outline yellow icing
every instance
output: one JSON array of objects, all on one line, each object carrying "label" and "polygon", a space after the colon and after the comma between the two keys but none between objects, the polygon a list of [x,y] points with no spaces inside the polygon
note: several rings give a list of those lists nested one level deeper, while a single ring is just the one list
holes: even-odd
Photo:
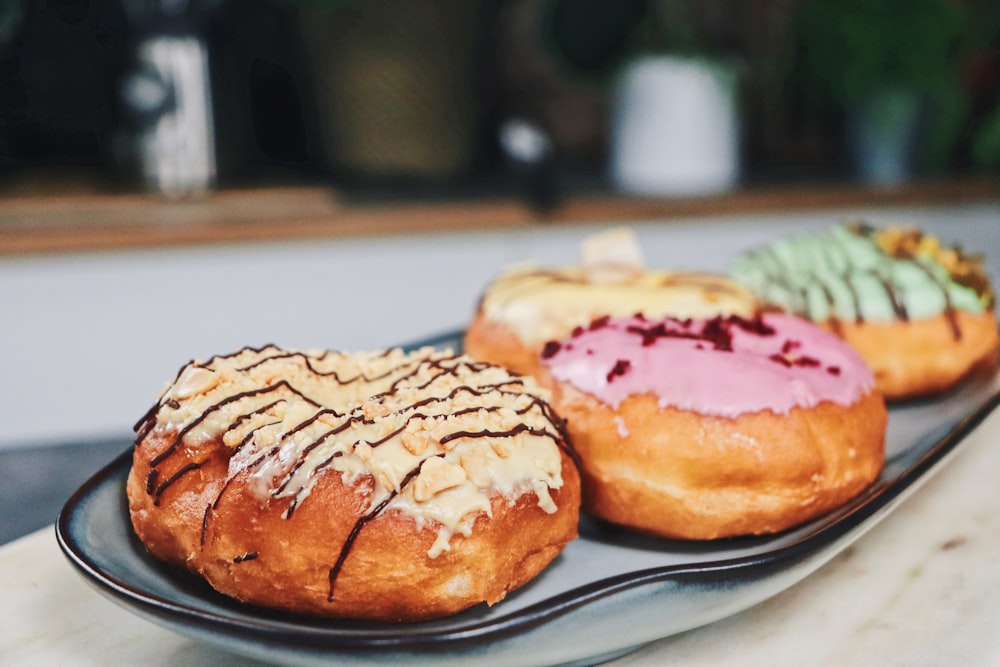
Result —
[{"label": "yellow icing", "polygon": [[598,280],[594,280],[595,267],[540,268],[532,265],[522,265],[505,270],[490,286],[483,298],[481,308],[487,319],[509,326],[526,345],[537,345],[569,335],[576,326],[585,326],[594,319],[604,316],[625,317],[640,313],[648,317],[706,318],[722,315],[753,316],[758,304],[749,291],[725,277],[702,273],[637,270],[613,274],[615,279],[609,281],[607,273]]}]

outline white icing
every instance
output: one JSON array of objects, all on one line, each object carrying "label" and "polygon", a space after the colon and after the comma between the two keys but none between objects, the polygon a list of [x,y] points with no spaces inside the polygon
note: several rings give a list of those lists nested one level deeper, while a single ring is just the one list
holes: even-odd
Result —
[{"label": "white icing", "polygon": [[[491,514],[491,498],[500,493],[511,502],[527,493],[534,493],[539,507],[550,513],[557,511],[549,491],[562,487],[559,427],[549,416],[546,391],[529,379],[513,376],[503,369],[428,348],[408,355],[397,349],[381,354],[296,353],[270,347],[189,364],[163,393],[157,427],[185,432],[182,445],[190,448],[219,437],[234,451],[229,463],[229,477],[249,470],[252,490],[262,504],[274,499],[295,499],[294,503],[305,503],[321,474],[338,473],[346,484],[372,489],[367,500],[370,513],[388,500],[382,511],[399,511],[440,532],[428,555],[435,556],[446,550],[452,534],[469,532],[477,516]],[[517,431],[523,424],[535,433]]]}]

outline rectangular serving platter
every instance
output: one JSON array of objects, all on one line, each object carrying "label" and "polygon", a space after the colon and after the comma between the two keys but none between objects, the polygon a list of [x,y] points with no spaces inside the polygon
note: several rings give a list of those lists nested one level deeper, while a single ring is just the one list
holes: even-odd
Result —
[{"label": "rectangular serving platter", "polygon": [[[281,664],[354,664],[525,665],[590,664],[630,651],[646,643],[727,617],[769,598],[802,580],[876,525],[959,450],[966,437],[1000,404],[998,376],[992,371],[976,375],[943,397],[890,406],[886,465],[878,481],[846,506],[794,529],[774,536],[691,542],[657,539],[581,518],[580,536],[536,579],[494,607],[479,606],[455,616],[430,622],[399,625],[338,621],[293,616],[247,607],[219,595],[200,579],[151,559],[131,531],[123,486],[132,460],[126,451],[86,483],[67,502],[56,524],[57,540],[68,559],[99,592],[133,612],[188,637],[218,645],[239,654]],[[407,345],[461,349],[461,330]]]}]

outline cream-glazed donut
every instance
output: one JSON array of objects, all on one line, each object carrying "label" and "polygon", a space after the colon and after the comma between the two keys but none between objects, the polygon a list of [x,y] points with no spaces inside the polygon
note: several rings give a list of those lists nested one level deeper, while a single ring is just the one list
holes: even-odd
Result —
[{"label": "cream-glazed donut", "polygon": [[488,285],[481,297],[474,318],[466,330],[464,350],[476,358],[502,365],[517,373],[534,374],[539,371],[539,354],[546,341],[558,339],[602,316],[623,317],[641,313],[648,317],[711,317],[717,315],[753,316],[758,311],[758,301],[750,291],[727,277],[692,271],[646,270],[631,230],[619,229],[587,238],[584,242],[579,266],[545,267],[534,264],[522,264],[507,268]]},{"label": "cream-glazed donut", "polygon": [[633,318],[600,319],[570,337],[548,343],[543,352],[543,382],[553,386],[553,406],[564,418],[582,463],[585,511],[605,520],[662,537],[702,539],[777,532],[820,515],[848,501],[875,480],[883,466],[887,409],[869,368],[854,350],[831,334],[801,319],[779,313],[749,319],[733,317],[692,320]]},{"label": "cream-glazed donut", "polygon": [[253,605],[306,614],[387,621],[409,621],[441,617],[483,602],[493,604],[538,574],[576,536],[581,482],[560,419],[551,411],[546,390],[499,367],[434,349],[352,354],[289,351],[269,346],[186,364],[139,424],[127,491],[131,520],[137,535],[153,555],[202,575],[218,591]]},{"label": "cream-glazed donut", "polygon": [[735,262],[731,273],[769,305],[811,319],[839,335],[858,350],[873,369],[879,387],[890,400],[938,393],[949,389],[977,368],[995,368],[1000,340],[995,313],[995,297],[980,257],[963,253],[957,248],[943,247],[937,239],[914,229],[890,228],[882,230],[863,224],[844,224],[820,234],[783,239],[744,254]]}]

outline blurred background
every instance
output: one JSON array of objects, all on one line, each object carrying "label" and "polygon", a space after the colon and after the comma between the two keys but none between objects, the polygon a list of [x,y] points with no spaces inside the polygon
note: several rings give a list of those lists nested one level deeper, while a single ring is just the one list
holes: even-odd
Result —
[{"label": "blurred background", "polygon": [[486,284],[503,265],[528,260],[558,264],[576,261],[580,242],[598,226],[634,226],[649,265],[725,272],[738,253],[776,237],[823,229],[846,217],[915,225],[985,254],[993,276],[1000,271],[1000,0],[0,0],[0,339],[7,350],[0,388],[0,507],[17,506],[17,535],[48,523],[77,483],[129,443],[130,427],[184,360],[272,342],[298,348],[372,349],[409,342],[466,325]]},{"label": "blurred background", "polygon": [[900,183],[932,179],[995,179],[1000,170],[1000,0],[329,0],[0,0],[0,196],[44,185],[112,192],[152,190],[180,198],[220,189],[293,184],[329,186],[361,200],[522,195],[542,209],[578,191],[611,191],[648,196],[706,195],[763,184]]}]

